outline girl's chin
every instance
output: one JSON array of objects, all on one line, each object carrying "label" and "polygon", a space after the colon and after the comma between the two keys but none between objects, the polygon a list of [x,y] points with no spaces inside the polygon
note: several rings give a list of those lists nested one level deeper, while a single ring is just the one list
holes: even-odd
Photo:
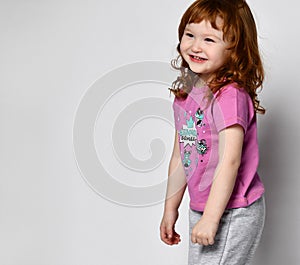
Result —
[{"label": "girl's chin", "polygon": [[189,67],[192,72],[196,74],[201,75],[202,73],[202,71],[201,70],[194,67]]}]

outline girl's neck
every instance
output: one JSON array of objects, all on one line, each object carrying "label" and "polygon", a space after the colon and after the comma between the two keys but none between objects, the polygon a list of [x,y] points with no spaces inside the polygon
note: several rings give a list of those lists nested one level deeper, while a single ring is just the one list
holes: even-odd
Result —
[{"label": "girl's neck", "polygon": [[207,86],[208,82],[204,79],[200,77],[199,77],[195,84],[195,87],[201,88]]}]

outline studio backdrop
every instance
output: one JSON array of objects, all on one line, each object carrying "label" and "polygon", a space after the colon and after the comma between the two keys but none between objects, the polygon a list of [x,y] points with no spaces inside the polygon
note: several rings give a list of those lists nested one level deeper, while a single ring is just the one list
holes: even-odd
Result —
[{"label": "studio backdrop", "polygon": [[[159,226],[162,215],[168,164],[172,150],[174,133],[172,106],[173,96],[167,91],[178,73],[170,68],[170,61],[177,56],[177,28],[182,14],[192,1],[155,0],[151,1],[54,0],[0,1],[0,93],[0,263],[6,265],[186,265],[188,244],[188,199],[185,195],[176,228],[183,239],[178,246],[168,247],[159,240]],[[261,244],[256,254],[254,265],[299,265],[300,255],[298,250],[300,215],[298,204],[300,200],[299,123],[300,76],[298,72],[300,38],[298,36],[298,2],[291,0],[286,3],[248,0],[258,27],[260,47],[266,71],[266,79],[259,97],[267,112],[258,116],[260,155],[259,173],[266,186],[267,217]]]}]

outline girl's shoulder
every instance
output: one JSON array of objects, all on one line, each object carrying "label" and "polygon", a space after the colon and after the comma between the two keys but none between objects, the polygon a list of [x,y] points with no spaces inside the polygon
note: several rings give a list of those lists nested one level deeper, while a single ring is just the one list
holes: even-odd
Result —
[{"label": "girl's shoulder", "polygon": [[225,98],[223,97],[238,98],[251,99],[250,96],[246,90],[242,87],[241,87],[236,83],[230,83],[224,86],[215,93],[215,98]]},{"label": "girl's shoulder", "polygon": [[233,109],[239,109],[239,111],[244,111],[249,110],[252,114],[254,108],[252,100],[250,96],[246,90],[242,87],[241,87],[236,83],[230,83],[221,88],[214,96],[214,101],[220,106],[224,108]]},{"label": "girl's shoulder", "polygon": [[229,83],[220,88],[217,92],[227,91],[232,90],[234,91],[239,90],[245,90],[236,83],[234,82],[231,83]]}]

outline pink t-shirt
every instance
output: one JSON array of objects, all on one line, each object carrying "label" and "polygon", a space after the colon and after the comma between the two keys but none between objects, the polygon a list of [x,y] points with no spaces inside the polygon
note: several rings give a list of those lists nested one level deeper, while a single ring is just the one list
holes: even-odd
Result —
[{"label": "pink t-shirt", "polygon": [[218,163],[218,133],[222,130],[233,125],[238,124],[242,126],[244,130],[244,139],[241,162],[238,173],[234,189],[232,195],[226,208],[235,208],[246,207],[261,197],[264,192],[264,186],[257,173],[257,169],[259,161],[259,155],[257,139],[257,133],[256,116],[251,98],[245,90],[237,88],[234,83],[224,87],[209,99],[208,87],[198,88],[193,88],[186,100],[175,99],[173,104],[175,124],[176,129],[178,132],[181,156],[187,179],[191,209],[199,211],[203,211],[209,194],[216,167]]}]

